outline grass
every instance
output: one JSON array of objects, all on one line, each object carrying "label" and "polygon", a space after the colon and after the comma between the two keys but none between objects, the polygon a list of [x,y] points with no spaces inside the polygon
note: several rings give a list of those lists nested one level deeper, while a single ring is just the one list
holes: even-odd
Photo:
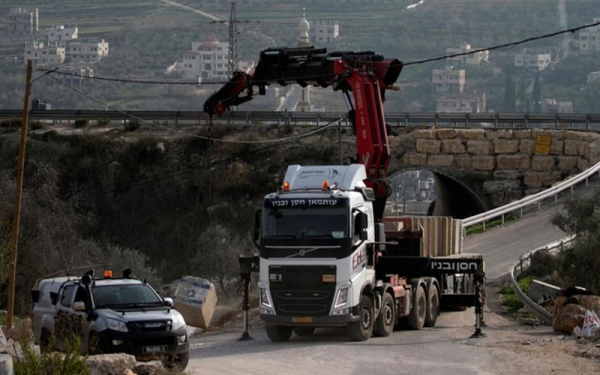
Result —
[{"label": "grass", "polygon": [[[497,292],[502,295],[503,295],[501,299],[501,305],[505,307],[510,314],[519,320],[534,319],[535,315],[528,311],[520,311],[524,306],[513,288],[512,284],[506,284]],[[526,294],[528,294],[530,285],[534,277],[532,276],[527,276],[517,281],[520,289]]]},{"label": "grass", "polygon": [[485,223],[485,230],[484,229],[484,225],[480,224],[467,228],[466,234],[467,236],[482,233],[487,230],[492,228],[501,226],[509,222],[515,221],[520,218],[515,215],[511,214],[509,215],[505,215],[503,224],[502,219],[496,219],[489,221]]}]

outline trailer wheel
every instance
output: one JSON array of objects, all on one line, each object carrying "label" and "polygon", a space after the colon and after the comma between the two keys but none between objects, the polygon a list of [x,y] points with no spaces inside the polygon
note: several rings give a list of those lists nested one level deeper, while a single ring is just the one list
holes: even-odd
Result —
[{"label": "trailer wheel", "polygon": [[310,336],[314,333],[315,329],[315,327],[295,327],[293,330],[296,335],[301,337],[306,336]]},{"label": "trailer wheel", "polygon": [[424,326],[426,316],[427,308],[427,302],[426,298],[425,291],[422,285],[419,285],[415,294],[413,303],[408,320],[408,324],[411,329],[418,330],[422,329]]},{"label": "trailer wheel", "polygon": [[438,286],[436,284],[432,283],[429,289],[427,301],[427,308],[424,326],[429,327],[434,327],[436,323],[438,316],[440,312],[440,299]]},{"label": "trailer wheel", "polygon": [[374,332],[375,336],[385,337],[389,336],[393,331],[396,320],[395,308],[394,301],[392,297],[389,293],[385,293],[382,300],[382,305],[380,313],[375,323]]},{"label": "trailer wheel", "polygon": [[268,336],[271,341],[276,342],[281,342],[288,341],[293,331],[293,327],[286,326],[270,325],[266,325],[266,331]]},{"label": "trailer wheel", "polygon": [[371,300],[367,295],[362,295],[360,301],[359,310],[359,321],[350,322],[347,327],[348,327],[348,335],[352,341],[365,341],[369,339],[372,334],[374,325],[373,312],[373,305]]}]

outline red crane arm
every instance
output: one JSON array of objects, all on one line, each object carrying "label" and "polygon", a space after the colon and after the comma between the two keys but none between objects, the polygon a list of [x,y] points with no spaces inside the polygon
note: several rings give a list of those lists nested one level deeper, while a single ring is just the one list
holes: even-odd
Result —
[{"label": "red crane arm", "polygon": [[[390,189],[386,174],[390,156],[383,106],[386,90],[391,88],[398,78],[404,64],[396,59],[387,59],[372,52],[334,52],[328,54],[326,49],[308,48],[285,48],[269,49],[262,51],[254,74],[236,72],[230,81],[208,98],[204,105],[204,111],[210,115],[224,113],[229,107],[241,104],[252,99],[254,86],[258,87],[260,96],[265,94],[267,85],[277,83],[283,86],[292,83],[297,83],[304,87],[309,85],[332,88],[343,92],[357,139],[357,150],[356,161],[365,165],[367,176],[366,184],[374,190],[376,197],[375,218],[381,219],[386,199],[389,195]],[[354,101],[349,97],[352,91]]]}]

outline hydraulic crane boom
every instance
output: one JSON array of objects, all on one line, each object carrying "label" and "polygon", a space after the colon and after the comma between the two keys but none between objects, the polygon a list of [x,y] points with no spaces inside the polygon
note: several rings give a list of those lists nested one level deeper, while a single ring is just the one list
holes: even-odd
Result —
[{"label": "hydraulic crane boom", "polygon": [[[296,83],[304,87],[311,85],[325,88],[331,86],[334,90],[343,92],[357,139],[357,153],[355,161],[364,165],[367,173],[366,185],[373,189],[376,197],[374,210],[376,220],[381,220],[386,200],[390,193],[390,185],[386,175],[390,157],[383,105],[386,90],[391,88],[399,76],[404,64],[396,59],[387,59],[373,52],[337,52],[327,53],[326,49],[310,48],[276,48],[263,50],[254,73],[236,72],[230,81],[208,98],[204,105],[204,111],[211,116],[215,114],[220,115],[229,108],[251,100],[256,86],[260,96],[265,94],[267,85],[274,83],[284,86],[291,83]],[[349,97],[352,91],[353,100]]]}]

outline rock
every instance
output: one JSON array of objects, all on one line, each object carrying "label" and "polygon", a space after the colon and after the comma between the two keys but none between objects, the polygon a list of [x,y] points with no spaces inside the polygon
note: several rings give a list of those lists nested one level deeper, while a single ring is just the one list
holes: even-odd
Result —
[{"label": "rock", "polygon": [[126,370],[134,368],[136,361],[134,356],[122,353],[116,354],[105,354],[95,355],[88,357],[85,363],[91,370],[90,375],[113,375],[124,374]]},{"label": "rock", "polygon": [[19,341],[24,340],[27,342],[33,341],[34,337],[32,327],[32,323],[31,319],[27,318],[21,321],[14,327],[7,331],[6,336],[7,339],[12,339],[16,342],[21,342]]},{"label": "rock", "polygon": [[585,309],[583,306],[575,304],[569,304],[563,307],[558,314],[554,316],[553,325],[553,329],[556,331],[572,334],[573,330],[576,326],[582,327],[585,316]]},{"label": "rock", "polygon": [[167,375],[170,373],[164,367],[162,361],[150,361],[148,362],[138,362],[133,369],[133,372],[137,375]]}]

